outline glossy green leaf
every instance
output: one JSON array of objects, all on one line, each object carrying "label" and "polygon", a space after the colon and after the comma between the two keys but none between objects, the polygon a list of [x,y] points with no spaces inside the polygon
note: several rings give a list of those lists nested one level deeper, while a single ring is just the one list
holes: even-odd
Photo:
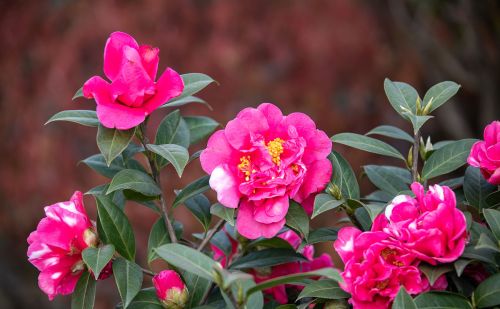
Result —
[{"label": "glossy green leaf", "polygon": [[412,182],[411,173],[406,169],[390,166],[368,165],[363,167],[366,174],[370,180],[375,186],[381,190],[385,191],[395,196],[402,191],[409,190],[409,186]]},{"label": "glossy green leaf", "polygon": [[356,219],[359,223],[364,231],[366,231],[370,230],[372,223],[370,216],[370,215],[367,210],[363,207],[361,208],[357,208],[354,213],[354,215]]},{"label": "glossy green leaf", "polygon": [[108,189],[107,194],[119,190],[126,190],[124,189],[135,191],[147,196],[157,196],[161,194],[161,190],[152,178],[147,174],[143,172],[136,170],[128,169],[124,169],[116,174],[113,178],[110,184]]},{"label": "glossy green leaf", "polygon": [[463,186],[464,180],[464,176],[460,177],[452,178],[451,179],[445,180],[439,183],[439,185],[443,186],[447,186],[453,189],[455,189]]},{"label": "glossy green leaf", "polygon": [[176,171],[179,177],[181,177],[184,170],[188,162],[189,158],[189,154],[187,149],[181,146],[174,144],[160,144],[162,145],[147,144],[147,149],[162,157],[172,164]]},{"label": "glossy green leaf", "polygon": [[183,203],[188,199],[202,193],[206,191],[210,188],[209,183],[210,176],[207,175],[200,178],[189,184],[183,189],[182,189],[176,197],[173,203],[174,208]]},{"label": "glossy green leaf", "polygon": [[211,220],[210,206],[211,208],[210,202],[207,197],[202,194],[198,194],[184,201],[185,205],[188,209],[202,225],[206,232],[209,228]]},{"label": "glossy green leaf", "polygon": [[249,243],[246,247],[248,249],[257,247],[260,248],[280,248],[284,249],[295,250],[289,242],[281,238],[277,237],[272,237],[274,238],[259,238]]},{"label": "glossy green leaf", "polygon": [[465,172],[463,188],[466,199],[469,204],[479,209],[488,208],[488,205],[486,201],[487,196],[498,189],[486,181],[480,171],[480,169],[472,166],[468,166]]},{"label": "glossy green leaf", "polygon": [[337,239],[338,229],[336,228],[326,227],[322,227],[315,230],[310,231],[309,237],[307,238],[308,244],[320,243],[319,242],[333,241]]},{"label": "glossy green leaf", "polygon": [[299,204],[292,200],[289,200],[289,207],[288,211],[286,215],[286,225],[298,233],[303,237],[307,239],[309,232],[309,218],[303,207]]},{"label": "glossy green leaf", "polygon": [[[154,288],[149,288],[139,291],[138,293],[134,298],[127,308],[130,309],[163,309],[163,307],[159,301],[155,291]],[[123,308],[123,306],[119,308]]]},{"label": "glossy green leaf", "polygon": [[392,307],[392,309],[417,309],[417,307],[412,297],[407,293],[406,289],[402,286],[401,286],[398,293],[395,298]]},{"label": "glossy green leaf", "polygon": [[105,159],[102,154],[95,154],[81,161],[82,162],[100,174],[108,178],[112,178],[120,171],[124,169],[124,165],[123,161],[121,157],[117,157],[110,165],[107,164]]},{"label": "glossy green leaf", "polygon": [[343,198],[348,198],[359,199],[360,195],[360,191],[359,186],[354,173],[350,165],[345,158],[335,151],[332,151],[328,158],[332,163],[332,171],[331,182],[337,186],[340,190]]},{"label": "glossy green leaf", "polygon": [[175,110],[167,115],[160,123],[158,127],[155,140],[155,144],[159,145],[164,144],[176,144],[188,149],[190,138],[189,128],[182,117],[179,110]]},{"label": "glossy green leaf", "polygon": [[459,278],[462,274],[465,268],[465,267],[475,261],[467,259],[460,258],[454,262],[453,265],[456,273]]},{"label": "glossy green leaf", "polygon": [[488,207],[489,208],[500,208],[500,191],[496,191],[496,192],[491,193],[487,196],[485,200]]},{"label": "glossy green leaf", "polygon": [[98,223],[97,227],[99,236],[104,243],[114,245],[116,251],[129,260],[135,260],[135,240],[132,228],[127,217],[120,208],[119,208],[112,202],[108,196],[95,196],[97,204],[98,218]]},{"label": "glossy green leaf", "polygon": [[184,83],[184,89],[181,95],[176,99],[184,98],[188,96],[191,96],[199,92],[212,83],[216,83],[216,81],[209,76],[205,74],[201,73],[189,73],[187,74],[182,74],[181,77]]},{"label": "glossy green leaf", "polygon": [[[116,206],[122,210],[123,210],[125,205],[126,199],[123,193],[123,191],[116,191],[107,197],[111,197],[112,201]],[[94,196],[99,195],[106,195],[106,193],[109,187],[109,184],[104,184],[95,187],[86,192],[85,195],[89,195],[89,194]]]},{"label": "glossy green leaf", "polygon": [[418,93],[413,87],[406,83],[400,82],[394,82],[386,78],[384,81],[384,89],[387,97],[389,101],[392,106],[402,117],[404,112],[408,111],[416,115],[416,102],[418,97]]},{"label": "glossy green leaf", "polygon": [[406,141],[412,143],[414,142],[414,138],[404,131],[396,127],[388,125],[382,125],[373,129],[364,135],[379,135]]},{"label": "glossy green leaf", "polygon": [[425,163],[422,172],[422,179],[430,179],[453,171],[464,165],[469,154],[472,146],[477,140],[471,139],[462,139],[464,140],[459,140],[452,143],[448,144],[437,150],[431,155]]},{"label": "glossy green leaf", "polygon": [[432,100],[432,104],[429,110],[430,113],[448,101],[452,97],[457,93],[461,86],[456,83],[449,81],[444,81],[433,86],[428,90],[424,97],[423,102],[423,108],[425,108]]},{"label": "glossy green leaf", "polygon": [[233,208],[226,207],[219,203],[215,203],[215,204],[211,206],[210,213],[226,221],[233,226],[234,226],[235,222],[235,209]]},{"label": "glossy green leaf", "polygon": [[122,258],[117,258],[113,263],[113,273],[115,280],[122,302],[124,308],[127,308],[132,301],[140,291],[142,285],[143,277],[142,269],[135,263]]},{"label": "glossy green leaf", "polygon": [[73,100],[83,97],[84,97],[83,91],[83,87],[82,87],[78,89],[73,96],[72,99]]},{"label": "glossy green leaf", "polygon": [[386,206],[386,204],[384,203],[372,203],[364,204],[363,202],[363,206],[366,210],[372,222],[374,221],[377,216],[381,213],[382,213]]},{"label": "glossy green leaf", "polygon": [[299,295],[297,300],[303,299],[301,298],[311,297],[325,299],[338,299],[349,298],[350,295],[344,291],[340,288],[338,283],[336,280],[328,279],[324,279],[315,281],[305,286]]},{"label": "glossy green leaf", "polygon": [[165,261],[174,266],[199,276],[212,282],[213,268],[216,262],[204,254],[192,248],[183,245],[170,243],[172,244],[166,244],[155,249],[156,253]]},{"label": "glossy green leaf", "polygon": [[438,279],[444,274],[453,270],[453,266],[451,264],[447,264],[435,265],[434,266],[424,263],[423,263],[419,265],[419,269],[422,271],[429,281],[430,285],[433,286],[437,279]]},{"label": "glossy green leaf", "polygon": [[397,158],[405,161],[405,159],[395,148],[388,144],[379,140],[366,136],[354,133],[342,133],[334,135],[330,138],[335,143],[341,144],[362,150],[368,152],[391,157]]},{"label": "glossy green leaf", "polygon": [[[152,226],[148,240],[148,263],[150,263],[154,260],[158,258],[158,256],[154,250],[154,249],[163,245],[171,242],[168,231],[165,225],[165,221],[161,216]],[[173,224],[176,235],[179,239],[182,234],[183,226],[176,220]]]},{"label": "glossy green leaf", "polygon": [[490,228],[496,239],[499,243],[500,245],[500,211],[492,209],[485,209],[483,212],[486,220]]},{"label": "glossy green leaf", "polygon": [[294,250],[273,248],[271,249],[266,249],[252,252],[234,261],[230,268],[233,269],[245,269],[261,267],[266,267],[292,262],[301,261],[305,261],[305,258]]},{"label": "glossy green leaf", "polygon": [[185,271],[181,273],[185,283],[188,290],[189,294],[188,300],[186,304],[186,308],[191,308],[195,307],[200,304],[204,296],[208,291],[211,286],[211,281],[201,277],[195,274]]},{"label": "glossy green leaf", "polygon": [[192,103],[196,103],[205,105],[208,109],[212,110],[212,107],[204,100],[200,98],[193,96],[185,96],[187,97],[183,97],[179,98],[177,97],[170,100],[166,103],[164,105],[160,106],[160,108],[171,107],[178,107],[186,105]]},{"label": "glossy green leaf", "polygon": [[438,308],[443,309],[454,309],[461,308],[465,309],[469,308],[472,309],[472,306],[466,298],[458,294],[447,292],[443,292],[434,291],[430,292],[427,292],[419,295],[413,300],[419,309],[434,309]]},{"label": "glossy green leaf", "polygon": [[424,116],[420,115],[416,115],[412,113],[407,112],[403,112],[403,116],[411,122],[413,127],[414,133],[414,134],[429,120],[435,116],[426,115]]},{"label": "glossy green leaf", "polygon": [[479,285],[473,293],[473,297],[475,305],[479,308],[493,307],[494,306],[500,305],[500,273],[496,273],[488,278]]},{"label": "glossy green leaf", "polygon": [[213,133],[214,131],[220,124],[214,120],[208,117],[202,116],[187,116],[183,117],[189,129],[190,133],[190,145],[195,144],[203,140]]},{"label": "glossy green leaf", "polygon": [[314,202],[313,211],[311,218],[314,218],[320,214],[326,211],[338,208],[340,206],[346,201],[342,199],[340,200],[335,199],[333,196],[329,195],[331,194],[319,193],[321,194],[316,195]]},{"label": "glossy green leaf", "polygon": [[44,125],[57,121],[64,121],[71,122],[87,126],[93,127],[97,127],[99,124],[99,120],[97,119],[96,112],[92,110],[66,110],[57,113],[50,118]]},{"label": "glossy green leaf", "polygon": [[89,272],[85,271],[80,277],[72,294],[71,305],[71,309],[93,309],[94,307],[96,287],[96,281],[93,277]]},{"label": "glossy green leaf", "polygon": [[115,253],[115,249],[113,245],[105,245],[98,248],[90,247],[86,248],[82,253],[82,258],[85,263],[92,271],[95,277],[98,278],[101,272],[104,268],[109,262],[112,258],[114,253]]},{"label": "glossy green leaf", "polygon": [[99,124],[96,139],[98,147],[103,155],[108,166],[112,163],[113,160],[117,157],[126,149],[134,135],[135,131],[135,128],[127,130],[122,130],[112,129],[106,128]]}]

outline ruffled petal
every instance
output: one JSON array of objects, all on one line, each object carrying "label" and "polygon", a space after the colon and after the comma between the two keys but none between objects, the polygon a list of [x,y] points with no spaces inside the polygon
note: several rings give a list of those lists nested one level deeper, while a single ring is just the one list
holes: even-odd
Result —
[{"label": "ruffled petal", "polygon": [[237,208],[238,206],[241,195],[238,189],[237,178],[233,174],[226,164],[222,164],[213,170],[211,174],[209,184],[212,189],[217,192],[217,198],[220,203],[225,206],[229,208]]},{"label": "ruffled petal", "polygon": [[144,110],[149,114],[165,103],[169,100],[178,96],[181,94],[184,88],[184,84],[182,79],[178,73],[171,68],[167,68],[156,83],[156,91],[155,95],[145,102],[143,106]]},{"label": "ruffled petal", "polygon": [[244,200],[240,204],[237,219],[236,226],[239,233],[243,236],[250,239],[255,239],[260,237],[271,238],[275,236],[281,229],[285,223],[285,219],[280,221],[268,224],[261,223],[256,221],[253,216],[254,206],[252,202]]},{"label": "ruffled petal", "polygon": [[122,65],[124,61],[124,53],[123,49],[127,46],[135,49],[139,48],[138,44],[133,37],[123,32],[113,32],[107,40],[104,52],[104,73],[110,80],[114,80],[120,72]]},{"label": "ruffled petal", "polygon": [[206,173],[211,174],[214,169],[218,166],[222,164],[227,164],[230,166],[236,166],[239,162],[239,155],[235,150],[228,142],[226,138],[223,130],[218,130],[209,138],[208,143],[206,149],[201,152],[200,159],[201,165],[203,169]]},{"label": "ruffled petal", "polygon": [[264,115],[260,110],[253,108],[245,108],[239,113],[235,119],[228,122],[225,129],[225,134],[228,141],[232,146],[234,148],[238,150],[249,150],[254,147],[253,143],[259,138],[263,137],[266,132],[269,128],[266,117]]},{"label": "ruffled petal", "polygon": [[307,170],[302,184],[299,190],[296,195],[292,197],[292,198],[300,203],[304,200],[311,194],[318,192],[324,189],[329,181],[331,176],[332,170],[332,166],[330,160],[326,159],[316,161],[311,164],[307,166]]}]

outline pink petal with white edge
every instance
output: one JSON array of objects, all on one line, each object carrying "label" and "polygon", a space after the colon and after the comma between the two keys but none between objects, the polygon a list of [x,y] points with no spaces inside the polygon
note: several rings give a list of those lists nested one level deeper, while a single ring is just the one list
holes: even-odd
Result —
[{"label": "pink petal with white edge", "polygon": [[253,148],[252,141],[256,138],[264,135],[269,128],[266,118],[261,111],[254,108],[246,108],[239,112],[239,113],[235,119],[228,122],[225,129],[225,134],[228,141],[234,149],[243,150],[247,150]]},{"label": "pink petal with white edge", "polygon": [[318,192],[324,189],[329,181],[332,173],[332,165],[330,161],[326,159],[316,161],[311,164],[307,166],[307,170],[302,184],[299,190],[296,195],[292,198],[300,203],[304,200],[311,194]]},{"label": "pink petal with white edge", "polygon": [[113,32],[108,39],[105,46],[104,55],[104,73],[110,80],[114,80],[120,72],[124,60],[123,58],[124,54],[123,50],[125,46],[127,46],[135,49],[139,49],[139,45],[133,37],[126,33],[122,32]]},{"label": "pink petal with white edge", "polygon": [[176,97],[180,95],[184,89],[184,84],[182,79],[178,73],[171,68],[167,68],[156,83],[156,91],[155,95],[144,103],[143,107],[145,111],[149,114],[165,103],[169,100]]},{"label": "pink petal with white edge", "polygon": [[245,200],[240,203],[236,225],[238,232],[243,236],[250,239],[255,239],[260,237],[271,238],[275,236],[281,229],[285,223],[285,219],[274,223],[266,224],[260,223],[256,221],[253,217],[254,206],[252,202]]},{"label": "pink petal with white edge", "polygon": [[254,202],[254,218],[256,222],[268,224],[271,223],[278,222],[284,219],[287,213],[289,206],[289,199],[287,195],[279,197],[264,200],[262,203]]},{"label": "pink petal with white edge", "polygon": [[226,164],[223,164],[214,169],[211,174],[209,182],[210,186],[213,190],[217,192],[217,197],[219,202],[223,205],[229,208],[237,208],[241,195],[238,189],[238,185],[237,178],[233,174]]}]

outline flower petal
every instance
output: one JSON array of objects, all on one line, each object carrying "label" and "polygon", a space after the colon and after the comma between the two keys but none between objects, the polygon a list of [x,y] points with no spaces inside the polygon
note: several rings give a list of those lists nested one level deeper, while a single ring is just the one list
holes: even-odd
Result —
[{"label": "flower petal", "polygon": [[223,205],[229,208],[237,208],[239,203],[240,197],[241,195],[238,189],[237,178],[233,174],[226,164],[222,164],[214,169],[211,174],[210,178],[209,183],[212,189],[217,192],[217,197],[219,202]]},{"label": "flower petal", "polygon": [[114,80],[120,72],[122,65],[124,61],[124,54],[123,50],[125,46],[127,46],[135,49],[139,48],[138,44],[133,37],[126,33],[122,32],[113,32],[107,40],[104,52],[104,73],[110,80]]},{"label": "flower petal", "polygon": [[155,95],[145,102],[143,106],[144,110],[149,114],[165,103],[169,100],[180,95],[184,88],[184,84],[182,79],[178,73],[171,68],[167,68],[156,83],[156,91]]},{"label": "flower petal", "polygon": [[275,236],[281,229],[285,223],[285,219],[274,223],[267,224],[261,223],[256,221],[253,216],[254,206],[252,202],[245,200],[240,203],[236,225],[238,232],[243,236],[250,239],[255,239],[260,237],[271,238]]}]

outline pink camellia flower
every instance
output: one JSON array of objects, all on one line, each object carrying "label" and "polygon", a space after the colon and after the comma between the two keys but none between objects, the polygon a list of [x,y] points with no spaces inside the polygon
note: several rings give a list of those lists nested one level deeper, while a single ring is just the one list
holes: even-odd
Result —
[{"label": "pink camellia flower", "polygon": [[315,123],[306,115],[301,113],[293,113],[284,117],[279,108],[272,104],[265,103],[255,108],[246,108],[239,113],[235,119],[229,122],[224,130],[217,131],[210,137],[207,147],[202,153],[200,158],[203,169],[210,175],[210,186],[216,191],[219,202],[228,208],[239,208],[236,226],[239,233],[247,238],[254,239],[262,236],[268,238],[275,236],[284,225],[290,198],[300,203],[305,200],[312,194],[324,189],[330,178],[332,167],[327,157],[331,151],[331,141],[323,131],[316,129]]},{"label": "pink camellia flower", "polygon": [[[27,239],[29,246],[27,253],[30,262],[40,270],[38,281],[40,289],[47,294],[51,301],[57,294],[66,295],[72,293],[78,280],[85,269],[81,253],[87,247],[96,245],[98,241],[92,224],[85,211],[82,198],[82,193],[76,191],[68,202],[60,202],[45,208],[46,217],[39,222],[37,230],[31,233]],[[101,280],[110,275],[109,267],[100,277]]]},{"label": "pink camellia flower", "polygon": [[184,89],[184,85],[180,75],[170,68],[166,69],[155,83],[159,60],[159,49],[146,45],[138,45],[134,38],[124,32],[113,32],[107,41],[104,52],[104,73],[111,83],[98,76],[91,77],[83,86],[83,93],[86,98],[94,98],[97,104],[96,112],[99,120],[105,127],[123,130],[134,127],[143,122],[145,118],[161,105],[170,99],[180,95]]},{"label": "pink camellia flower", "polygon": [[350,293],[353,297],[348,301],[357,309],[377,309],[388,308],[399,291],[400,286],[404,286],[409,294],[419,294],[428,286],[428,282],[417,267],[419,262],[415,254],[391,240],[390,236],[383,232],[363,232],[353,227],[345,227],[339,231],[338,238],[334,243],[335,249],[345,264],[345,269],[341,274],[344,280],[340,285],[342,289]]},{"label": "pink camellia flower", "polygon": [[[323,254],[316,258],[314,258],[314,247],[311,245],[307,245],[300,251],[308,261],[300,262],[292,262],[274,266],[273,265],[268,273],[258,272],[254,271],[253,274],[257,283],[277,277],[293,274],[311,271],[334,266],[330,256],[327,254]],[[287,284],[288,285],[280,285],[264,290],[264,293],[272,295],[273,299],[282,304],[288,303],[288,298],[286,290],[287,287],[296,289],[300,291],[304,287],[300,286]],[[289,230],[277,236],[292,244],[293,249],[298,249],[301,243],[301,238],[293,231]]]},{"label": "pink camellia flower", "polygon": [[470,165],[475,167],[480,168],[482,174],[488,182],[494,185],[500,185],[500,121],[495,121],[485,127],[484,132],[484,141],[478,141],[473,146],[467,161]]},{"label": "pink camellia flower", "polygon": [[178,273],[172,270],[164,270],[154,276],[152,280],[155,288],[158,299],[161,301],[163,306],[167,309],[172,308],[170,309],[184,308],[185,305],[188,299],[188,291],[184,283],[178,274]]},{"label": "pink camellia flower", "polygon": [[377,216],[372,227],[372,231],[382,231],[390,235],[403,246],[415,254],[420,259],[432,264],[453,262],[463,253],[467,239],[466,226],[466,220],[464,214],[456,208],[455,194],[449,187],[436,185],[430,186],[428,192],[424,192],[423,186],[416,182],[410,186],[417,198],[404,195],[398,196],[387,206],[385,213]]}]

